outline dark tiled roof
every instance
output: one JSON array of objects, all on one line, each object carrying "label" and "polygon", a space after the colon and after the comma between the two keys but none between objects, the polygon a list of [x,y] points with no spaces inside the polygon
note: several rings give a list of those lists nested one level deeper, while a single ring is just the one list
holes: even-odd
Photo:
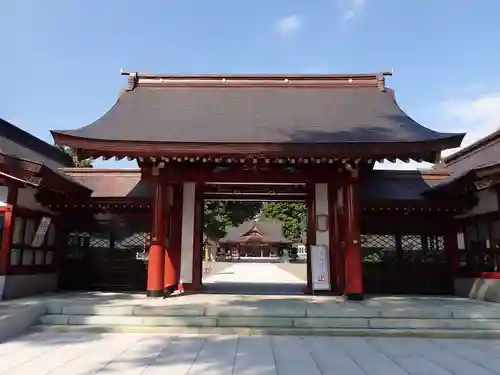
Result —
[{"label": "dark tiled roof", "polygon": [[62,171],[75,180],[93,190],[91,198],[147,198],[151,196],[151,187],[149,181],[145,180],[141,180],[141,173],[139,169],[105,169],[83,168],[67,168]]},{"label": "dark tiled roof", "polygon": [[449,173],[449,177],[432,187],[428,192],[447,191],[453,191],[456,186],[461,186],[473,183],[477,177],[476,172],[495,167],[500,164],[500,129],[494,132],[447,157],[443,158],[443,164],[440,168]]},{"label": "dark tiled roof", "polygon": [[49,144],[8,122],[0,118],[0,153],[9,156],[42,164],[52,169],[56,170],[59,168],[73,165],[71,157],[56,147]]},{"label": "dark tiled roof", "polygon": [[[278,221],[257,220],[259,221],[247,221],[237,227],[232,227],[226,228],[227,232],[226,236],[218,241],[222,243],[240,243],[256,241],[263,243],[292,243],[284,237],[283,233],[282,224]],[[262,235],[252,236],[251,233],[258,233]]]},{"label": "dark tiled roof", "polygon": [[[130,90],[124,92],[113,107],[104,116],[93,123],[80,129],[67,131],[54,131],[55,136],[60,134],[87,139],[151,142],[202,143],[278,143],[282,144],[327,143],[389,143],[433,141],[442,140],[441,148],[459,147],[463,135],[436,132],[420,125],[403,112],[396,102],[393,91],[380,86],[380,77],[375,76],[359,79],[355,77],[352,84],[348,84],[350,76],[325,76],[295,77],[285,82],[282,77],[233,77],[224,82],[224,76],[171,77],[164,78],[146,77],[143,85],[141,80]],[[246,82],[245,85],[232,84],[233,80]]]},{"label": "dark tiled roof", "polygon": [[[25,182],[28,175],[33,175],[41,178],[40,187],[50,190],[75,194],[83,194],[86,196],[90,195],[90,190],[59,170],[61,168],[73,165],[72,158],[67,154],[58,148],[49,144],[8,122],[0,118],[0,158],[8,170],[7,175],[11,178],[19,178]],[[27,175],[24,171],[29,171]]]},{"label": "dark tiled roof", "polygon": [[500,162],[500,132],[497,132],[471,145],[455,154],[444,159],[446,169],[448,170],[454,175],[460,174],[479,167],[488,166]]},{"label": "dark tiled roof", "polygon": [[462,170],[458,168],[446,179],[429,189],[428,193],[439,192],[456,192],[459,188],[470,186],[477,180],[493,173],[497,173],[500,166],[500,160],[492,163],[479,165],[470,169],[466,169]]},{"label": "dark tiled roof", "polygon": [[426,199],[422,194],[432,187],[437,185],[448,178],[448,174],[440,172],[426,171],[399,171],[375,170],[362,180],[360,188],[361,192],[361,197],[363,202],[371,202],[395,200],[416,201],[422,201]]}]

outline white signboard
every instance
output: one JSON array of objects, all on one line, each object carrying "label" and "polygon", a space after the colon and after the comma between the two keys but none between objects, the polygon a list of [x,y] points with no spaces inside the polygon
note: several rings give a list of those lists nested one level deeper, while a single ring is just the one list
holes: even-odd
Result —
[{"label": "white signboard", "polygon": [[43,243],[44,238],[51,223],[51,218],[49,217],[43,217],[40,221],[40,222],[35,235],[32,242],[32,247],[40,247]]},{"label": "white signboard", "polygon": [[463,250],[465,249],[465,242],[464,233],[460,232],[457,235],[457,245],[458,249]]},{"label": "white signboard", "polygon": [[331,290],[330,280],[329,259],[329,254],[327,246],[321,245],[310,245],[310,252],[311,260],[312,286],[313,290],[319,290],[323,291],[326,290]]}]

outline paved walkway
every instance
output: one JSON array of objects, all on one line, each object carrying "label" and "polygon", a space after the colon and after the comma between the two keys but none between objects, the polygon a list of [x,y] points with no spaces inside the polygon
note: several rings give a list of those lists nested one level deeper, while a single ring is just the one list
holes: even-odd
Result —
[{"label": "paved walkway", "polygon": [[0,374],[15,375],[74,375],[93,374],[148,375],[157,374],[180,375],[306,375],[487,375],[500,374],[500,341],[424,339],[414,338],[365,338],[270,336],[213,336],[191,335],[176,336],[170,335],[55,333],[35,333],[6,342],[0,346]]},{"label": "paved walkway", "polygon": [[[225,294],[254,295],[298,295],[303,294],[303,289],[305,285],[305,281],[291,273],[281,268],[278,264],[268,263],[225,263],[229,265],[222,269],[219,267],[213,269],[210,273],[206,274],[203,283],[205,287],[204,291],[208,293]],[[217,265],[218,261],[213,264]]]},{"label": "paved walkway", "polygon": [[221,282],[224,283],[252,283],[271,284],[289,283],[304,284],[305,281],[284,270],[272,263],[234,263],[218,272],[207,274],[203,281],[205,284]]}]

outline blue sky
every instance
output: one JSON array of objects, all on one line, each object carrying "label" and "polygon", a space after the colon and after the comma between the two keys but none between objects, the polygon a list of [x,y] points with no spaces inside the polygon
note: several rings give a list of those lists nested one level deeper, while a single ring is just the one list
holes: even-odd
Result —
[{"label": "blue sky", "polygon": [[[52,143],[48,129],[69,129],[84,126],[102,115],[113,104],[125,82],[118,70],[164,73],[353,73],[394,70],[395,74],[388,79],[388,85],[396,90],[398,102],[407,113],[423,124],[441,131],[468,131],[466,142],[471,142],[500,126],[500,0],[467,1],[463,0],[254,0],[250,1],[210,0],[154,0],[144,1],[108,0],[5,0],[0,2],[0,37],[2,41],[0,108],[0,116]],[[98,166],[114,166],[109,161]]]}]

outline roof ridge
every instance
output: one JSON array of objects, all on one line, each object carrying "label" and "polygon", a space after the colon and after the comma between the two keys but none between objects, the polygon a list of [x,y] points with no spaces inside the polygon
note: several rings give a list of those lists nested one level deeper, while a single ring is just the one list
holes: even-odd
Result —
[{"label": "roof ridge", "polygon": [[153,78],[176,79],[194,79],[192,78],[207,79],[234,78],[259,79],[282,79],[287,77],[294,78],[310,79],[311,78],[323,79],[334,78],[368,78],[377,79],[383,76],[391,76],[393,72],[381,72],[359,73],[329,73],[311,74],[289,73],[279,73],[275,74],[269,73],[253,73],[249,74],[227,73],[211,73],[199,74],[195,73],[191,74],[160,74],[141,72],[132,72],[120,71],[121,75],[143,78]]},{"label": "roof ridge", "polygon": [[139,86],[151,87],[192,86],[217,86],[221,87],[248,86],[272,86],[281,87],[294,86],[292,87],[303,86],[309,87],[318,85],[329,87],[333,86],[344,87],[377,87],[381,90],[385,91],[385,76],[391,76],[391,72],[343,74],[298,74],[294,73],[288,74],[160,74],[129,72],[121,71],[121,75],[128,76],[126,91],[132,91]]}]

